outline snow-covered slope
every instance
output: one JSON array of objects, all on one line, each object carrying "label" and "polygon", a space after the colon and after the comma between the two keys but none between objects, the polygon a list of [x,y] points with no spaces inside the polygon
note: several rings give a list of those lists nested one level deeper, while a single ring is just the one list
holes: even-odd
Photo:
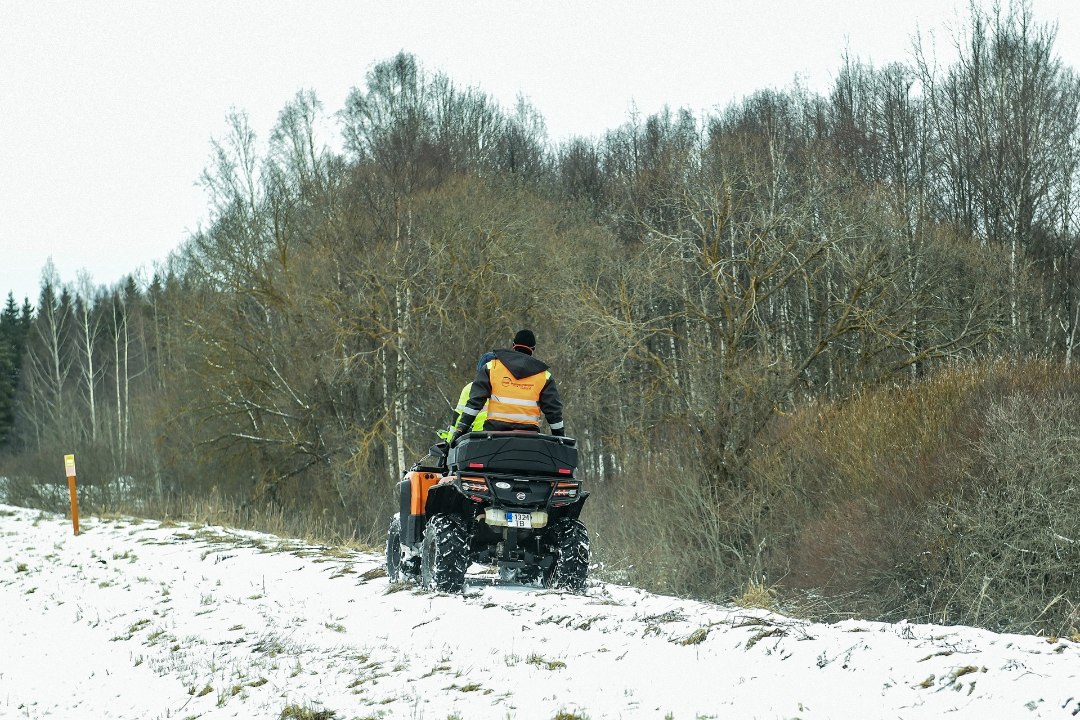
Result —
[{"label": "snow-covered slope", "polygon": [[412,586],[388,584],[380,556],[315,547],[277,537],[216,527],[166,526],[150,521],[85,518],[77,538],[63,517],[0,504],[0,718],[252,718],[307,717],[420,719],[563,718],[1070,718],[1080,715],[1080,651],[1071,641],[999,634],[969,628],[863,622],[813,624],[764,612],[663,597],[620,586],[592,583],[584,597],[492,582],[491,577],[475,577],[464,596],[435,595]]}]

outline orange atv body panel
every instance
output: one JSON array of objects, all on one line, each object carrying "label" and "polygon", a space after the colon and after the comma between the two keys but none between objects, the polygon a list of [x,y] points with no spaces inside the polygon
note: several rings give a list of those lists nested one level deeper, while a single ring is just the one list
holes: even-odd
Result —
[{"label": "orange atv body panel", "polygon": [[410,515],[424,515],[428,493],[431,487],[437,483],[443,476],[437,473],[424,471],[410,471],[405,475],[410,484]]}]

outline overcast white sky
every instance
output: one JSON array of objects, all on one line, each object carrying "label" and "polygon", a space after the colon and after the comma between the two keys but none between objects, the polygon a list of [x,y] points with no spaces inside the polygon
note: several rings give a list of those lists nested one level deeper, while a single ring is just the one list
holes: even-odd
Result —
[{"label": "overcast white sky", "polygon": [[[456,84],[477,86],[508,108],[521,93],[543,114],[553,141],[572,135],[598,135],[625,122],[633,107],[646,116],[667,106],[701,112],[721,108],[760,88],[788,88],[797,77],[813,91],[826,91],[846,50],[878,66],[909,59],[914,32],[933,33],[940,51],[968,17],[966,0],[545,0],[541,1],[349,0],[185,0],[178,2],[3,0],[0,4],[0,301],[10,291],[36,302],[42,269],[51,256],[64,282],[73,283],[84,270],[96,285],[111,285],[141,267],[146,274],[205,219],[206,198],[196,182],[209,157],[211,138],[225,135],[225,117],[232,107],[247,112],[261,142],[266,139],[279,111],[300,89],[313,89],[330,114],[340,109],[351,87],[362,86],[368,69],[402,50],[415,54],[428,72],[444,71]],[[1056,49],[1066,64],[1080,71],[1080,4],[1075,0],[1032,0],[1036,20],[1060,23]]]}]

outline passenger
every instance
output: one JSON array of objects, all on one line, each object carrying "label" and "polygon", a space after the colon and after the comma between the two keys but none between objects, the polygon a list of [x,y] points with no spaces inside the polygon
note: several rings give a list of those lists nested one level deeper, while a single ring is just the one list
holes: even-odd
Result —
[{"label": "passenger", "polygon": [[[453,435],[454,430],[460,422],[471,392],[473,382],[469,381],[462,389],[455,410],[455,415],[449,427],[438,433],[439,437],[449,443]],[[487,416],[487,408],[485,404],[475,418],[471,426],[471,431],[481,431]],[[481,356],[477,365],[477,373],[481,372],[486,363],[495,358],[495,352],[489,351]]]}]

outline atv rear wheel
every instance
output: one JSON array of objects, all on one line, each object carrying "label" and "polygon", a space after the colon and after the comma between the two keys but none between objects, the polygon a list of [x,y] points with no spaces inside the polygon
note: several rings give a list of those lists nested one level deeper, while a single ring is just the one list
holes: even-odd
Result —
[{"label": "atv rear wheel", "polygon": [[544,575],[544,586],[565,589],[577,593],[585,591],[590,555],[590,542],[587,528],[578,520],[564,520],[552,528],[553,539],[552,546],[556,554],[555,562],[549,573]]},{"label": "atv rear wheel", "polygon": [[433,590],[444,592],[460,592],[464,589],[465,575],[469,560],[468,534],[461,520],[454,515],[436,514],[429,518],[424,531],[421,553],[421,576],[423,586]]}]

